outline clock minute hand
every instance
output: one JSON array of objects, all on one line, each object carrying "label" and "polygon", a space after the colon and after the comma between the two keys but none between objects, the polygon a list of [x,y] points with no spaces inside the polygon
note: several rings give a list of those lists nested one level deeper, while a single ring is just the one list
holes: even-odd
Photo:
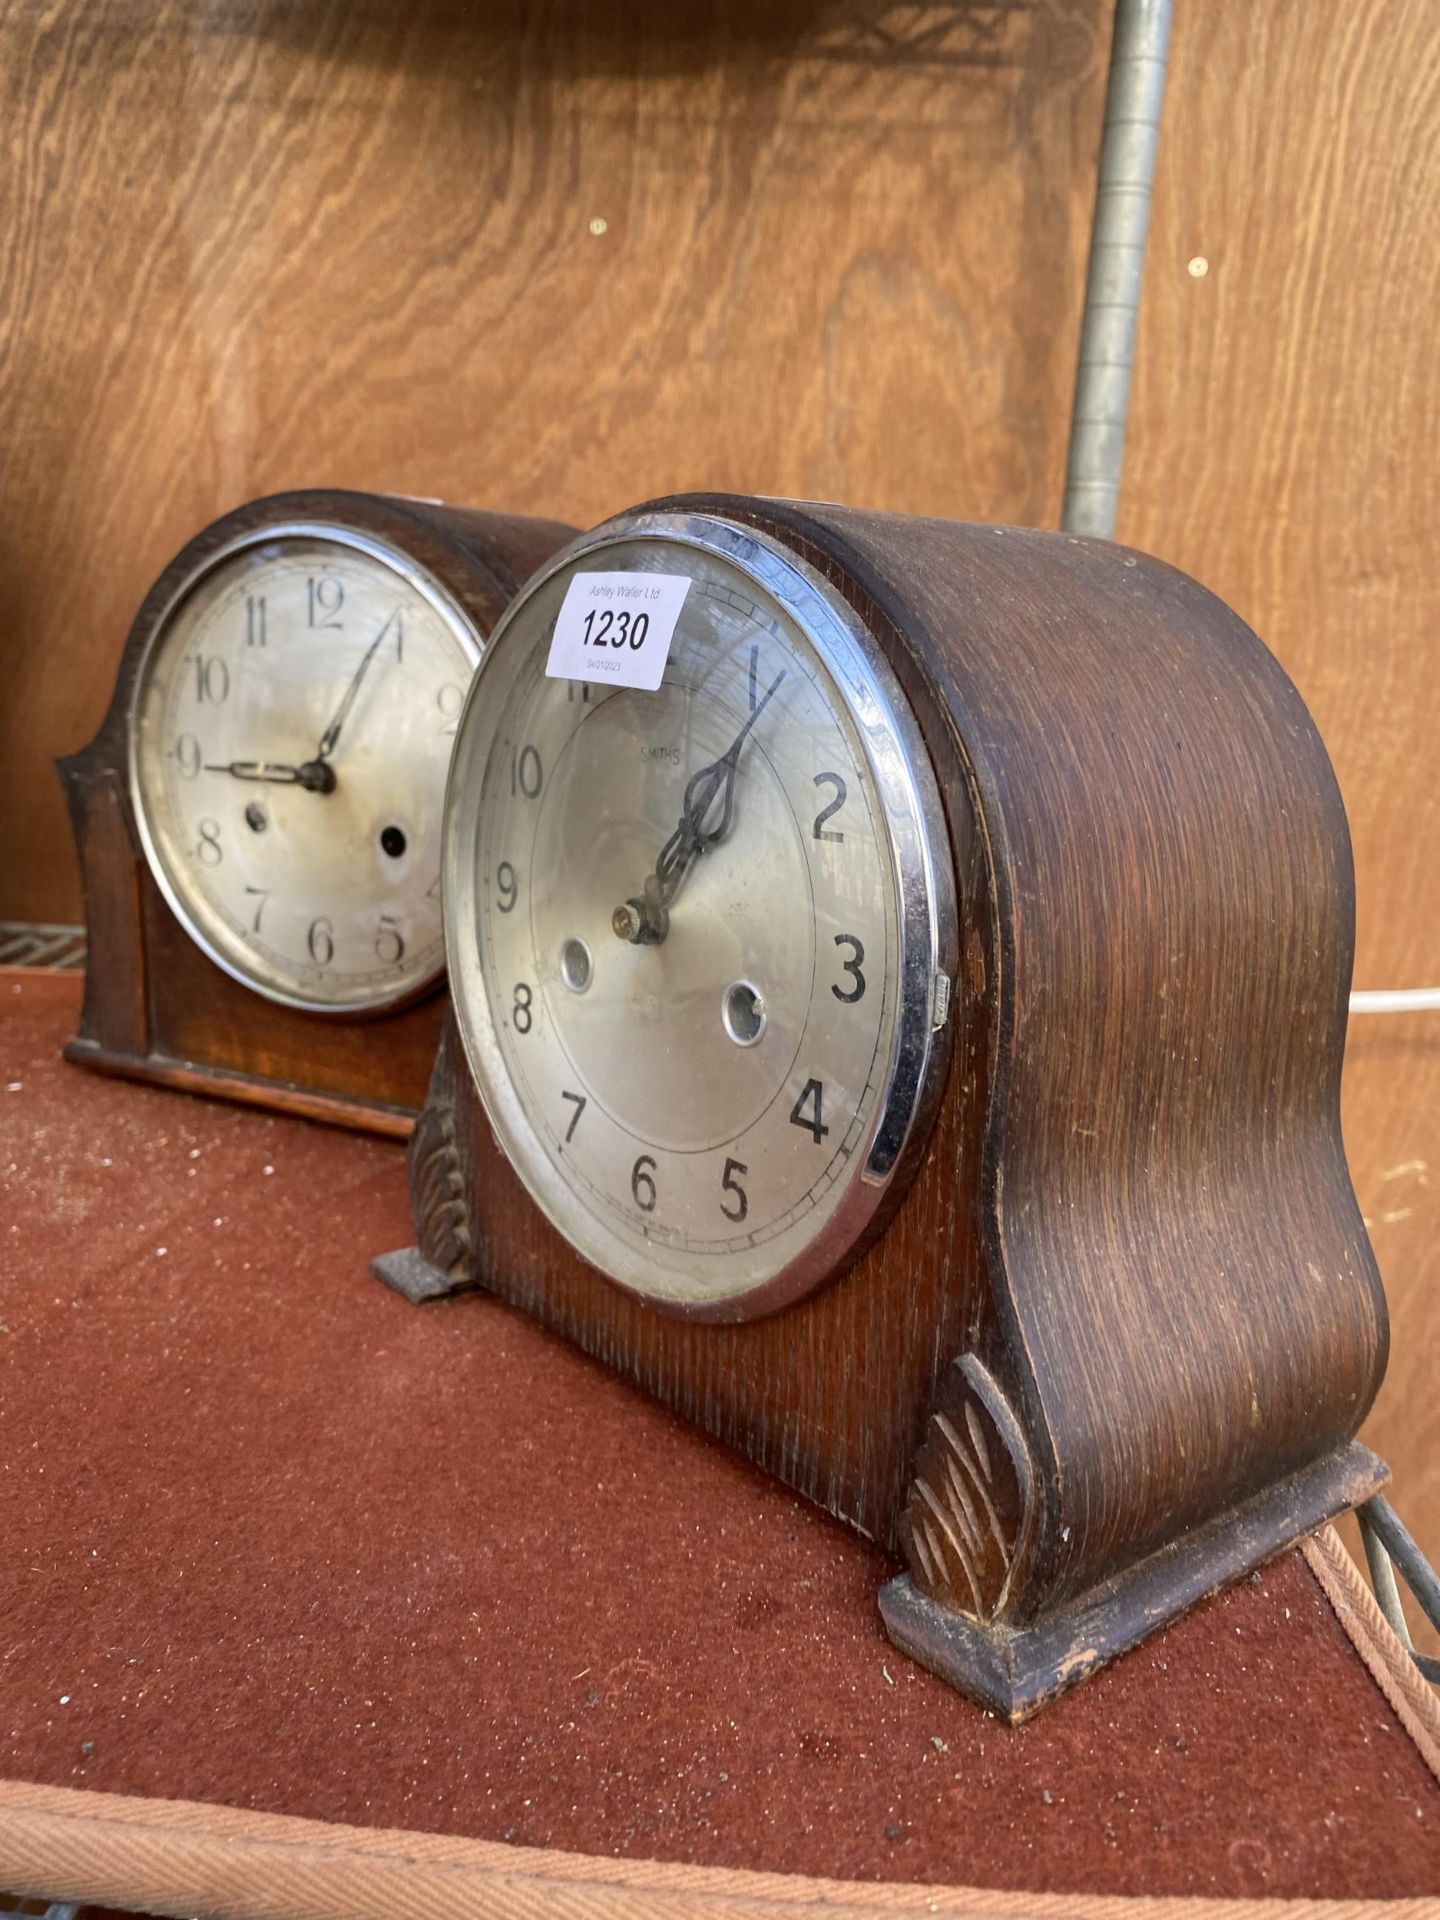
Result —
[{"label": "clock minute hand", "polygon": [[[664,939],[668,930],[668,909],[696,858],[728,835],[733,817],[735,780],[741,753],[750,733],[786,676],[783,667],[723,755],[695,773],[687,783],[679,823],[661,850],[641,897],[628,901],[612,914],[612,928],[618,937],[636,944],[655,944]],[[721,804],[720,818],[712,829],[704,826],[718,798]]]},{"label": "clock minute hand", "polygon": [[367,650],[354,674],[334,715],[320,739],[313,764],[326,762],[337,744],[344,724],[358,695],[362,682],[390,624],[388,619]]}]

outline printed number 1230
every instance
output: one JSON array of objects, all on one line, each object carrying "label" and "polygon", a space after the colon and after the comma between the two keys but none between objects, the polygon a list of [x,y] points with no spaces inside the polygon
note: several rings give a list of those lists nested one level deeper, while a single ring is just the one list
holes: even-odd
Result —
[{"label": "printed number 1230", "polygon": [[628,610],[604,609],[587,611],[583,620],[584,632],[583,645],[588,646],[621,648],[627,645],[637,651],[643,644],[649,629],[649,615],[644,612],[633,614]]}]

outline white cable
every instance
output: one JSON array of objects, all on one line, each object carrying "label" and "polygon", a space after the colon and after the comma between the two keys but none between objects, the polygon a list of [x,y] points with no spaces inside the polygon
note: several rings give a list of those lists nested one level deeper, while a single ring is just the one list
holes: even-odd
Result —
[{"label": "white cable", "polygon": [[1354,991],[1349,998],[1350,1013],[1393,1013],[1432,1010],[1440,1010],[1440,987],[1395,990]]}]

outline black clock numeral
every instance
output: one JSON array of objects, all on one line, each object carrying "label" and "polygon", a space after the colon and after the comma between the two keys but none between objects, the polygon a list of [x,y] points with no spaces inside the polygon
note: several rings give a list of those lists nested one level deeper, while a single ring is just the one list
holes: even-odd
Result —
[{"label": "black clock numeral", "polygon": [[403,936],[397,923],[390,915],[381,913],[374,944],[375,955],[383,965],[390,966],[397,965],[403,958],[406,949]]},{"label": "black clock numeral", "polygon": [[832,785],[837,796],[814,819],[813,836],[818,841],[843,842],[843,832],[828,830],[823,824],[842,808],[847,798],[847,786],[842,776],[832,771],[819,773],[813,777],[813,784],[818,787]]},{"label": "black clock numeral", "polygon": [[393,629],[395,648],[395,660],[397,664],[403,664],[403,646],[404,642],[403,619],[403,609],[397,606],[385,622],[376,638],[376,645]]},{"label": "black clock numeral", "polygon": [[533,1023],[533,991],[527,983],[521,982],[515,986],[512,1010],[512,1021],[517,1032],[523,1035],[531,1031]]},{"label": "black clock numeral", "polygon": [[228,697],[230,682],[228,663],[220,656],[206,657],[200,654],[192,656],[196,675],[195,698],[197,704],[223,704]]},{"label": "black clock numeral", "polygon": [[181,777],[191,781],[198,776],[202,762],[202,750],[198,741],[194,735],[186,733],[179,736],[175,742],[174,754]]},{"label": "black clock numeral", "polygon": [[252,648],[265,648],[268,642],[266,597],[247,594],[245,598],[245,646]]},{"label": "black clock numeral", "polygon": [[759,664],[760,648],[758,644],[752,644],[749,652],[748,693],[749,711],[754,712],[757,706],[759,698],[758,684],[759,680]]},{"label": "black clock numeral", "polygon": [[853,949],[851,957],[843,962],[843,971],[855,981],[853,991],[842,991],[839,985],[832,985],[831,990],[836,999],[846,1004],[856,1003],[865,995],[866,983],[862,968],[865,956],[864,946],[857,937],[847,934],[837,934],[834,938],[837,947],[848,946]]},{"label": "black clock numeral", "polygon": [[436,696],[436,704],[443,723],[439,729],[439,737],[453,737],[457,731],[458,719],[464,700],[463,690],[455,684],[446,684],[439,689]]},{"label": "black clock numeral", "polygon": [[748,1166],[731,1158],[726,1159],[722,1181],[722,1191],[732,1196],[738,1204],[734,1209],[722,1199],[720,1209],[726,1217],[737,1224],[744,1221],[748,1214],[748,1197],[737,1176],[748,1176]]},{"label": "black clock numeral", "polygon": [[[828,1134],[830,1130],[822,1121],[823,1088],[820,1081],[812,1078],[807,1080],[791,1111],[790,1123],[810,1132],[817,1146]],[[807,1114],[807,1104],[811,1109]]]},{"label": "black clock numeral", "polygon": [[573,704],[577,696],[583,704],[590,704],[590,689],[588,683],[572,681],[567,681],[567,704]]},{"label": "black clock numeral", "polygon": [[311,630],[340,630],[342,625],[340,615],[344,600],[344,587],[341,580],[331,577],[311,578],[307,582],[308,610],[308,625]]},{"label": "black clock numeral", "polygon": [[258,897],[252,924],[252,931],[258,934],[261,930],[261,924],[265,905],[270,895],[271,890],[257,887],[247,884],[245,891],[247,895]]},{"label": "black clock numeral", "polygon": [[652,1174],[657,1164],[652,1156],[643,1154],[638,1156],[633,1166],[631,1178],[632,1196],[642,1212],[650,1213],[655,1210],[658,1196]]},{"label": "black clock numeral", "polygon": [[539,796],[543,780],[543,771],[540,755],[535,747],[528,744],[521,748],[512,750],[511,777],[511,794],[533,799]]},{"label": "black clock numeral", "polygon": [[441,890],[441,875],[437,872],[426,892],[426,899],[435,899],[439,897]]},{"label": "black clock numeral", "polygon": [[329,919],[322,916],[313,921],[307,934],[307,947],[312,962],[321,967],[329,965],[334,957],[333,925]]},{"label": "black clock numeral", "polygon": [[211,868],[219,867],[223,859],[223,851],[219,841],[220,825],[215,819],[206,817],[198,821],[198,839],[194,850],[196,858],[201,865]]},{"label": "black clock numeral", "polygon": [[499,899],[498,903],[499,911],[507,914],[514,910],[518,897],[518,884],[512,864],[507,860],[502,860],[497,868],[496,883]]},{"label": "black clock numeral", "polygon": [[564,1144],[569,1144],[587,1104],[587,1097],[562,1089],[562,1099],[574,1103],[575,1109],[564,1136]]}]

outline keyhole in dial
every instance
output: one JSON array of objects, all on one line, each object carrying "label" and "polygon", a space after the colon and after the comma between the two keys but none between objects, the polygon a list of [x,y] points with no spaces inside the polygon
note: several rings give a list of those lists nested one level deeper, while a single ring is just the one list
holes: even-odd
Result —
[{"label": "keyhole in dial", "polygon": [[258,802],[252,801],[245,808],[244,817],[247,824],[253,832],[259,833],[264,831],[269,823],[265,808]]},{"label": "keyhole in dial", "polygon": [[737,1046],[748,1047],[757,1043],[762,1036],[766,1026],[766,1010],[762,995],[748,982],[740,981],[733,984],[726,993],[722,1009],[722,1018],[727,1034]]},{"label": "keyhole in dial", "polygon": [[590,952],[585,942],[576,936],[566,940],[561,950],[560,962],[562,978],[571,992],[582,993],[591,985],[592,965]]},{"label": "keyhole in dial", "polygon": [[399,858],[406,851],[407,841],[404,831],[398,826],[393,824],[385,826],[380,835],[380,844],[386,855],[392,858]]}]

